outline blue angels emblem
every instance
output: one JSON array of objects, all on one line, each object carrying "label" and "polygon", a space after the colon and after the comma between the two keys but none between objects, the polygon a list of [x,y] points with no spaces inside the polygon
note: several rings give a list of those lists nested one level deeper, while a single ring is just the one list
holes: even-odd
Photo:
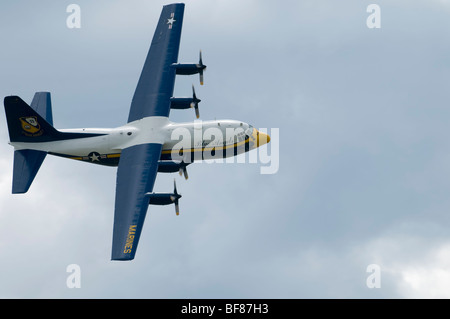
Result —
[{"label": "blue angels emblem", "polygon": [[19,118],[21,123],[22,128],[27,136],[38,136],[42,135],[41,127],[37,120],[37,116],[30,116],[28,117],[23,117]]}]

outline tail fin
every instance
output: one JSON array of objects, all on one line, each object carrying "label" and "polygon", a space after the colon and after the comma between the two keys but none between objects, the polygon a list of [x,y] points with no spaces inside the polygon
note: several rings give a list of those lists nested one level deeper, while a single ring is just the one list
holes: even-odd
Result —
[{"label": "tail fin", "polygon": [[8,96],[4,98],[4,103],[9,133],[11,142],[18,142],[35,143],[93,137],[103,134],[78,133],[61,132],[55,129],[52,124],[53,122],[51,108],[50,94],[47,92],[37,92],[34,97],[31,107],[18,96]]},{"label": "tail fin", "polygon": [[53,120],[51,103],[51,99],[50,92],[36,92],[30,106],[34,110],[42,117],[51,125],[53,125]]},{"label": "tail fin", "polygon": [[[59,132],[38,113],[26,103],[18,96],[8,96],[4,98],[4,103],[9,133],[11,142],[45,142],[57,139]],[[36,102],[36,107],[41,106],[41,103]]]}]

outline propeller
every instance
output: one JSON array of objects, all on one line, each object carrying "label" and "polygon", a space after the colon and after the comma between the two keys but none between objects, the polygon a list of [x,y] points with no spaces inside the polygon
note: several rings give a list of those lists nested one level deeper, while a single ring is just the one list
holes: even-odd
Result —
[{"label": "propeller", "polygon": [[191,107],[195,109],[195,111],[197,119],[199,118],[199,110],[198,105],[201,100],[196,97],[196,95],[194,85],[192,85],[193,96],[193,100],[190,105]]},{"label": "propeller", "polygon": [[188,179],[188,175],[186,167],[191,163],[185,163],[184,160],[180,163],[180,166],[179,173],[181,177],[183,174],[186,180]]},{"label": "propeller", "polygon": [[174,192],[172,196],[171,197],[172,202],[174,202],[175,206],[176,215],[178,216],[179,214],[179,198],[183,197],[181,195],[177,193],[176,182],[174,178]]},{"label": "propeller", "polygon": [[202,57],[202,52],[200,49],[199,58],[199,63],[197,65],[198,70],[199,68],[200,84],[203,85],[204,83],[204,78],[203,73],[206,68],[207,67],[203,64]]}]

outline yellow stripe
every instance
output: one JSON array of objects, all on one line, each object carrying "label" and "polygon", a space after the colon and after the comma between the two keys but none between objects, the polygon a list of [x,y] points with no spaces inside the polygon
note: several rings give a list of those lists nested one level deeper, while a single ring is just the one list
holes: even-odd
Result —
[{"label": "yellow stripe", "polygon": [[[220,146],[208,147],[196,148],[186,149],[168,150],[164,150],[163,149],[162,154],[169,154],[183,150],[183,152],[194,152],[203,151],[201,152],[214,150],[216,151],[225,150],[231,148],[233,148],[245,145],[245,144],[250,142],[250,137],[245,140],[237,143],[235,143],[232,145]],[[108,158],[118,158],[122,155],[120,153],[117,153],[113,154],[106,154],[107,159]],[[83,160],[83,157],[70,157],[70,159],[79,160]],[[253,139],[255,138],[252,135]]]},{"label": "yellow stripe", "polygon": [[169,154],[174,152],[178,152],[182,150],[184,151],[182,152],[194,152],[203,151],[201,152],[214,150],[216,151],[225,150],[225,149],[238,147],[244,145],[249,142],[250,139],[249,138],[244,141],[239,142],[232,145],[228,145],[224,147],[222,146],[217,146],[206,148],[207,147],[199,148],[184,149],[168,150],[164,150],[163,149],[162,154]]}]

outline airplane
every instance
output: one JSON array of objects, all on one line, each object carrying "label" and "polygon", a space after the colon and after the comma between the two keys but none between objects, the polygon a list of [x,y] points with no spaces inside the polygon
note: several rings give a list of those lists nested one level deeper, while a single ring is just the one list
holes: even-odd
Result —
[{"label": "airplane", "polygon": [[[193,98],[177,98],[173,96],[176,75],[187,75],[198,74],[203,85],[203,73],[206,67],[203,63],[201,53],[199,63],[185,64],[177,63],[185,5],[181,3],[164,5],[161,13],[145,62],[132,99],[127,123],[120,127],[108,128],[56,129],[53,125],[51,98],[50,92],[36,92],[30,106],[18,96],[5,96],[4,104],[10,140],[9,144],[14,147],[14,156],[12,190],[12,194],[22,194],[28,191],[47,154],[102,165],[117,166],[115,202],[111,260],[118,261],[134,260],[142,229],[149,205],[163,205],[174,204],[178,215],[180,198],[174,181],[174,193],[153,193],[155,180],[158,172],[165,173],[178,172],[188,178],[186,166],[195,161],[221,157],[235,156],[254,149],[269,142],[271,137],[259,131],[247,123],[241,121],[227,120],[201,121],[201,130],[214,129],[222,133],[222,137],[214,143],[203,134],[197,134],[198,122],[176,123],[169,120],[169,110],[195,108],[197,117],[199,100],[193,91]],[[173,134],[178,131],[189,133],[188,146],[176,148],[180,140],[174,140]],[[230,129],[233,134],[228,137]]]}]

